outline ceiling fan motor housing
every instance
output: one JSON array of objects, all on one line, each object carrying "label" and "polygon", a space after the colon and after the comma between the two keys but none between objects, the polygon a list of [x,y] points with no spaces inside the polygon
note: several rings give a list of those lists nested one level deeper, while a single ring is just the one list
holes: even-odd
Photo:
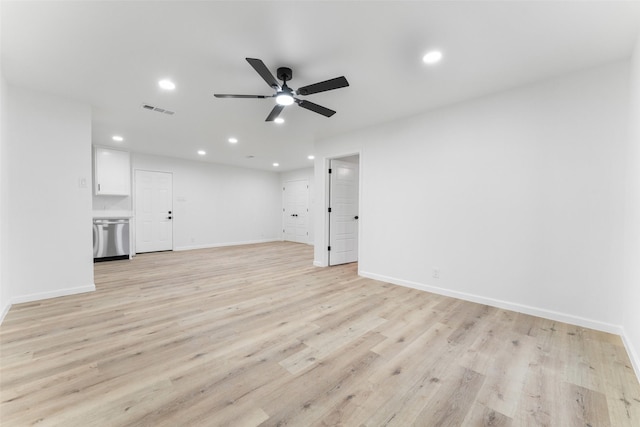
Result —
[{"label": "ceiling fan motor housing", "polygon": [[291,68],[285,67],[281,67],[277,69],[277,75],[278,79],[287,82],[285,81],[290,81],[292,78],[292,72]]}]

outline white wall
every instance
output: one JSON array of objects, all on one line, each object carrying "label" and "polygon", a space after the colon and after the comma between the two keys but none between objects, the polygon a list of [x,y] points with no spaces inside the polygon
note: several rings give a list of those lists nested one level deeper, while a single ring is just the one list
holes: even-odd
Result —
[{"label": "white wall", "polygon": [[[306,168],[297,170],[284,172],[280,173],[280,185],[282,188],[287,181],[299,181],[304,180],[308,181],[309,189],[309,200],[308,204],[309,208],[308,217],[308,239],[309,244],[313,244],[314,240],[314,230],[315,216],[314,214],[318,208],[317,201],[315,195],[315,181],[314,168]],[[285,202],[281,202],[280,212],[282,212],[283,204]],[[281,230],[283,227],[283,222],[281,218]],[[283,199],[282,192],[281,193],[281,200]]]},{"label": "white wall", "polygon": [[[5,89],[5,110],[2,157],[7,159],[3,163],[3,237],[2,265],[3,303],[9,304],[94,290],[93,280],[90,177],[91,173],[91,111],[89,106],[9,85]],[[79,186],[82,179],[86,180],[86,187]]]},{"label": "white wall", "polygon": [[[322,167],[326,158],[360,151],[361,178],[359,271],[362,275],[616,332],[623,321],[620,311],[621,296],[609,291],[611,284],[620,283],[623,233],[624,173],[628,111],[628,62],[588,70],[316,143],[317,166]],[[325,251],[323,218],[317,220],[315,263],[322,266]],[[317,169],[318,199],[326,196],[324,171]],[[440,279],[432,278],[432,269],[440,269]]]},{"label": "white wall", "polygon": [[[5,261],[4,256],[6,243],[4,238],[5,234],[6,222],[6,212],[7,203],[6,199],[8,194],[6,187],[7,181],[6,175],[7,169],[7,162],[4,153],[6,150],[6,130],[8,123],[6,116],[6,84],[3,72],[2,57],[0,54],[0,322],[1,322],[10,306],[8,301],[8,297],[3,278],[5,269]],[[0,17],[2,12],[2,2],[0,2]],[[2,20],[0,18],[0,34],[2,33],[1,28],[1,24]],[[0,35],[0,46],[2,44]]]},{"label": "white wall", "polygon": [[173,173],[173,199],[174,249],[178,250],[281,240],[281,199],[280,178],[278,173],[254,170],[222,165],[155,156],[132,152],[132,165],[134,169],[168,172]]},{"label": "white wall", "polygon": [[624,316],[623,322],[627,347],[632,358],[637,376],[640,378],[640,37],[639,35],[632,58],[630,74],[631,80],[631,93],[629,139],[629,151],[627,155],[626,196],[627,203],[625,213],[625,273],[622,294],[622,312]]}]

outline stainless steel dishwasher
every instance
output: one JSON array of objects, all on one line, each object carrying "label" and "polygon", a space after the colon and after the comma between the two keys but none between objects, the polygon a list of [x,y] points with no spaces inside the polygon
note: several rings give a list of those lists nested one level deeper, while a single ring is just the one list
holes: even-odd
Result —
[{"label": "stainless steel dishwasher", "polygon": [[94,262],[115,260],[120,259],[129,259],[130,250],[129,227],[129,218],[105,219],[97,218],[93,220],[93,242]]}]

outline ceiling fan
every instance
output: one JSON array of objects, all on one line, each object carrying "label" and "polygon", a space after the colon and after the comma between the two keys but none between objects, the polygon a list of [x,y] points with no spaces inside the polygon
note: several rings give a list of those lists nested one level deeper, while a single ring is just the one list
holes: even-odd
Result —
[{"label": "ceiling fan", "polygon": [[274,121],[280,114],[285,106],[295,103],[301,107],[325,116],[330,117],[337,112],[306,100],[301,100],[295,97],[298,95],[304,96],[345,87],[350,85],[344,76],[339,77],[306,86],[294,90],[287,86],[287,81],[292,80],[292,69],[285,67],[281,67],[277,69],[277,77],[284,82],[280,85],[261,59],[245,58],[249,63],[265,81],[276,93],[272,95],[244,95],[222,94],[213,94],[218,98],[256,98],[261,99],[272,98],[276,98],[276,104],[266,119],[267,122]]}]

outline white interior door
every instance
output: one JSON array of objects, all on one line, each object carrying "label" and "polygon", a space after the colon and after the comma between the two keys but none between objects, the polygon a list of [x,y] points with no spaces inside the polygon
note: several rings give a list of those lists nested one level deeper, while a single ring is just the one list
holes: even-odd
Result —
[{"label": "white interior door", "polygon": [[135,170],[135,213],[136,253],[172,250],[173,246],[172,220],[173,216],[172,199],[172,173]]},{"label": "white interior door", "polygon": [[330,161],[330,183],[329,243],[329,265],[336,265],[358,261],[358,255],[358,164],[335,160]]},{"label": "white interior door", "polygon": [[289,181],[284,183],[283,190],[283,240],[303,243],[308,243],[308,209],[309,187],[307,179],[298,181]]}]

